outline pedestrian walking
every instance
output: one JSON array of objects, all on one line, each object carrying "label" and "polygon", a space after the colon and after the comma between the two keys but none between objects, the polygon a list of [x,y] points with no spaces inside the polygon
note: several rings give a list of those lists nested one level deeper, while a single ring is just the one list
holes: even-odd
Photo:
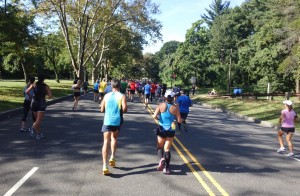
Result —
[{"label": "pedestrian walking", "polygon": [[[23,108],[23,112],[21,126],[20,131],[23,132],[27,131],[26,128],[26,121],[28,114],[30,110],[30,107],[32,99],[34,95],[33,92],[33,88],[31,91],[30,89],[29,95],[26,94],[26,90],[35,82],[35,77],[31,77],[33,76],[29,77],[29,81],[26,86],[25,86],[23,90],[24,96]],[[33,121],[34,122],[35,120],[34,115],[32,115]]]},{"label": "pedestrian walking", "polygon": [[117,145],[117,140],[123,121],[123,113],[127,112],[127,106],[126,99],[125,95],[119,92],[121,85],[120,80],[113,79],[111,82],[112,88],[112,92],[105,95],[101,105],[100,111],[105,112],[104,117],[102,129],[104,142],[103,143],[102,151],[103,167],[103,174],[109,176],[110,172],[107,166],[108,149],[110,143],[110,147],[111,155],[109,161],[109,166],[116,167],[116,159],[115,157]]},{"label": "pedestrian walking", "polygon": [[192,95],[194,96],[195,95],[196,85],[194,82],[192,85]]},{"label": "pedestrian walking", "polygon": [[33,137],[36,135],[36,139],[42,139],[46,136],[41,132],[40,126],[45,114],[46,108],[46,100],[45,98],[47,94],[49,99],[53,98],[52,97],[52,93],[50,87],[46,84],[44,83],[44,79],[45,79],[43,75],[39,75],[38,77],[38,81],[35,83],[31,84],[29,88],[26,90],[26,94],[30,97],[30,91],[33,89],[34,94],[33,99],[31,105],[31,111],[32,111],[34,115],[36,120],[35,121],[30,129],[30,136]]},{"label": "pedestrian walking", "polygon": [[285,133],[286,135],[286,140],[288,144],[289,150],[288,156],[294,157],[292,138],[293,137],[293,133],[295,132],[295,126],[294,124],[297,118],[298,118],[296,113],[293,109],[293,105],[292,101],[288,100],[286,100],[282,103],[285,105],[285,109],[281,111],[281,114],[279,118],[279,122],[281,125],[280,129],[278,132],[278,139],[280,146],[280,148],[276,151],[280,153],[285,152],[285,149],[283,139],[282,137]]},{"label": "pedestrian walking", "polygon": [[[191,100],[187,94],[187,90],[184,90],[177,99],[177,103],[179,107],[181,119],[184,126],[185,132],[189,131],[187,129],[186,120],[189,113],[189,109],[192,105],[192,101]],[[181,124],[182,123],[178,122],[178,127],[180,133],[181,131]]]},{"label": "pedestrian walking", "polygon": [[158,129],[156,133],[157,135],[157,151],[159,159],[160,160],[158,165],[157,168],[158,171],[163,171],[165,175],[166,174],[170,174],[171,172],[170,168],[171,154],[170,150],[172,145],[175,134],[175,131],[176,127],[174,121],[176,117],[177,121],[177,122],[181,123],[180,111],[179,111],[178,107],[173,104],[174,97],[174,93],[171,91],[166,91],[165,96],[165,102],[158,105],[154,113],[153,117],[159,121],[158,126],[159,124]]}]

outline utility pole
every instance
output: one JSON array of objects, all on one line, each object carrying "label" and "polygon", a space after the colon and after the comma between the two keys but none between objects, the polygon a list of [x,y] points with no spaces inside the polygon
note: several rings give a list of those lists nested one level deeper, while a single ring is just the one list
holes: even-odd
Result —
[{"label": "utility pole", "polygon": [[[232,49],[231,47],[230,52],[229,65],[228,70],[228,74],[227,89],[227,94],[231,94],[230,85],[231,87],[231,75],[232,61]],[[227,49],[221,49],[221,51],[225,51],[225,53]]]},{"label": "utility pole", "polygon": [[230,94],[231,94],[230,85],[231,87],[231,74],[232,60],[232,49],[230,49],[230,61],[229,65],[228,78],[228,86],[227,93]]}]

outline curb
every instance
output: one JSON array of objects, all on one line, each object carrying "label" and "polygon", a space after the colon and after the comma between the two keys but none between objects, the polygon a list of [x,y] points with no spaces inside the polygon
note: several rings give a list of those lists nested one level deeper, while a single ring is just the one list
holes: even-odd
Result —
[{"label": "curb", "polygon": [[197,102],[198,104],[208,108],[213,109],[220,112],[228,114],[230,116],[234,116],[243,119],[247,120],[248,122],[252,122],[261,125],[261,126],[271,128],[278,129],[278,126],[273,124],[273,123],[267,121],[263,121],[259,119],[252,117],[247,116],[237,113],[229,111],[223,108],[221,108],[204,103],[198,102]]},{"label": "curb", "polygon": [[[18,109],[14,109],[3,112],[0,113],[0,120],[4,120],[8,118],[10,118],[18,114],[21,114],[23,112],[23,108],[16,108]],[[69,95],[62,97],[61,97],[47,101],[46,104],[48,106],[64,100],[66,100],[73,97],[73,94],[69,94]]]}]

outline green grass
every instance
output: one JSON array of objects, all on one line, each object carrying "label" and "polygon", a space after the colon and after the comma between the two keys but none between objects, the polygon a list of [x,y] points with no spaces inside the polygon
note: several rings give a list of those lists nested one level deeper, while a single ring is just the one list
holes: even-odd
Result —
[{"label": "green grass", "polygon": [[[278,124],[278,119],[280,115],[281,110],[285,108],[282,102],[284,99],[284,97],[277,97],[273,99],[275,100],[270,101],[262,98],[258,100],[253,99],[239,98],[233,99],[211,96],[206,93],[212,89],[198,89],[195,96],[191,97],[196,101],[200,101],[200,102],[209,104],[214,106],[223,108],[228,110],[234,112],[251,117],[260,119],[264,121],[268,121],[274,124]],[[290,98],[294,103],[294,109],[296,113],[300,114],[300,108],[296,106],[298,106],[300,102],[298,101],[296,97]],[[299,123],[296,123],[296,129],[300,129]]]},{"label": "green grass", "polygon": [[[0,80],[0,112],[6,111],[8,110],[22,107],[22,106],[24,99],[23,89],[26,84],[23,80]],[[70,80],[60,80],[60,83],[58,83],[54,80],[47,80],[46,78],[45,83],[48,84],[52,92],[53,96],[53,98],[56,98],[68,95],[72,93],[71,87],[74,81]]]}]

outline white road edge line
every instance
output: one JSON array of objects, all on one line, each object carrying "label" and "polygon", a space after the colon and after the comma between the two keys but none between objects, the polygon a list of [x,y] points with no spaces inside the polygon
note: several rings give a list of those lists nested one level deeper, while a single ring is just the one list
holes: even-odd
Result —
[{"label": "white road edge line", "polygon": [[19,188],[20,188],[25,181],[31,177],[29,176],[31,176],[40,168],[36,167],[33,167],[25,176],[10,189],[4,196],[10,196]]},{"label": "white road edge line", "polygon": [[[291,157],[293,159],[299,162],[300,162],[300,160],[299,159],[295,157]],[[289,154],[283,154],[286,156],[290,157],[290,156],[287,155]]]}]

